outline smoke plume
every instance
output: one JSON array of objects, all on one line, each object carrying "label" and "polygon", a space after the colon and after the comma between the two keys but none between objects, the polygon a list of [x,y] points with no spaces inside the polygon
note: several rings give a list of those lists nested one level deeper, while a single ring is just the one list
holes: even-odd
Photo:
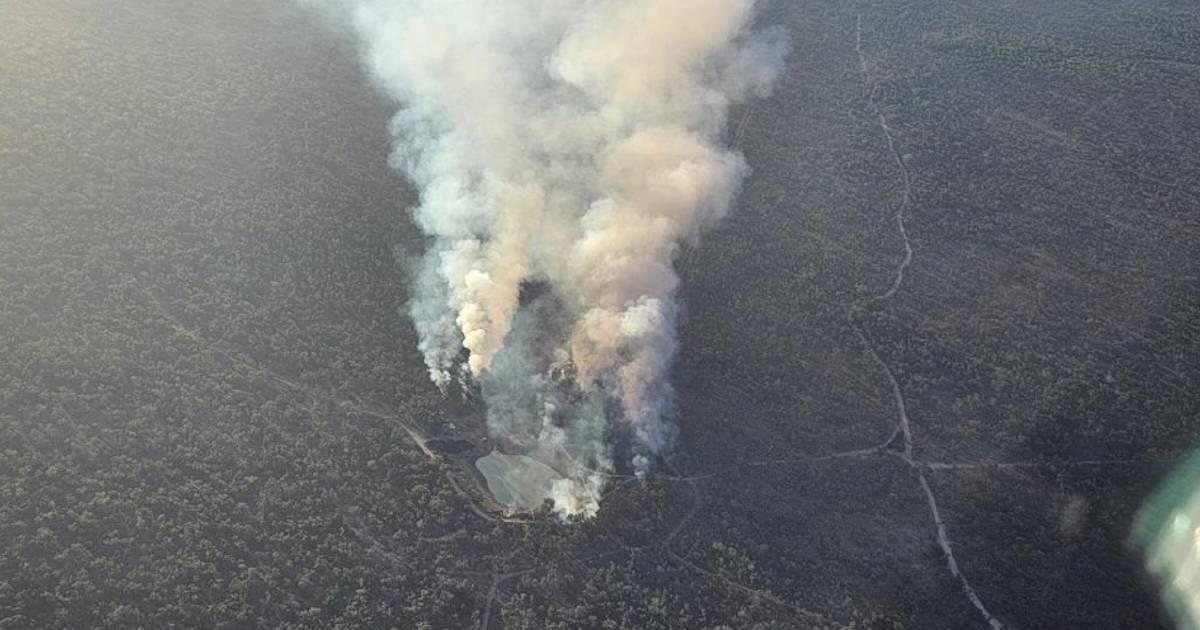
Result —
[{"label": "smoke plume", "polygon": [[641,473],[675,438],[669,369],[678,349],[675,333],[677,276],[671,263],[682,245],[695,246],[700,235],[726,214],[748,168],[739,153],[718,146],[730,103],[766,91],[786,51],[780,31],[751,32],[752,0],[332,0],[328,5],[352,24],[372,79],[400,108],[390,125],[395,147],[390,162],[421,188],[415,220],[431,240],[414,286],[410,309],[430,377],[443,390],[461,382],[480,395],[487,408],[489,432],[502,447],[544,462],[561,474],[549,494],[560,512],[592,514],[616,457]]}]

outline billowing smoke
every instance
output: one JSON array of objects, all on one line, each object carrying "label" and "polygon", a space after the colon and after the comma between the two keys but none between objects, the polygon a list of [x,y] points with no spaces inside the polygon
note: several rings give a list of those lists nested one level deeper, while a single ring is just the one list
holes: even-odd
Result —
[{"label": "billowing smoke", "polygon": [[329,0],[353,26],[373,81],[401,106],[390,127],[395,140],[391,163],[421,187],[415,220],[430,239],[410,307],[431,379],[444,390],[460,382],[479,393],[487,408],[489,432],[502,448],[538,459],[560,474],[546,493],[563,513],[593,513],[616,456],[641,472],[674,440],[669,369],[677,351],[674,256],[726,214],[748,168],[739,153],[718,146],[730,104],[767,89],[786,51],[780,31],[751,32],[753,0]]}]

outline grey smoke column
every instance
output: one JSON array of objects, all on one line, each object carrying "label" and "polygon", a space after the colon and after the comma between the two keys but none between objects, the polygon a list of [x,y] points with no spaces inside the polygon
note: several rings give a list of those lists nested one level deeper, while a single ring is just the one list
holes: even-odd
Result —
[{"label": "grey smoke column", "polygon": [[[730,103],[767,89],[786,51],[779,32],[749,32],[752,0],[336,0],[331,6],[350,18],[373,80],[401,106],[393,121],[394,164],[422,188],[417,223],[432,239],[410,307],[431,379],[444,389],[458,376],[478,384],[488,409],[489,431],[562,473],[550,495],[563,513],[594,513],[612,459],[610,442],[616,433],[630,438],[634,467],[641,470],[674,439],[668,371],[676,352],[673,258],[682,243],[692,244],[728,211],[747,168],[740,154],[717,146]],[[531,282],[547,288],[538,299],[520,301],[521,287]]]}]

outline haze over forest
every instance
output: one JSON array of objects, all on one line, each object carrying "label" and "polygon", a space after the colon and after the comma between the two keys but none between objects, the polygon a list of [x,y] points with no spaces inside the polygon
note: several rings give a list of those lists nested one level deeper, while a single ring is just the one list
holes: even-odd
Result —
[{"label": "haze over forest", "polygon": [[[398,101],[363,62],[363,39],[313,7],[273,0],[193,2],[0,1],[0,628],[451,628],[456,629],[1159,628],[1163,623],[1126,542],[1133,513],[1200,431],[1200,10],[1188,1],[941,0],[860,2],[759,0],[744,33],[781,33],[788,46],[766,88],[732,97],[698,144],[743,163],[740,192],[700,239],[670,250],[673,368],[661,374],[674,441],[661,450],[607,435],[613,457],[587,519],[550,510],[512,510],[476,463],[501,467],[525,444],[488,433],[486,398],[438,388],[411,311],[415,268],[438,243],[422,231],[420,184],[389,166]],[[515,305],[535,303],[556,285],[542,277],[518,287]]]}]

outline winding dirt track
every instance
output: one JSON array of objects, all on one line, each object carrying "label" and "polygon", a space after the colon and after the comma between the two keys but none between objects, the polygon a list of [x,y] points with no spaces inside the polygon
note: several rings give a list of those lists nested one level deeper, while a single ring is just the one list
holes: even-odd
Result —
[{"label": "winding dirt track", "polygon": [[1004,626],[987,608],[964,574],[960,571],[934,494],[927,480],[924,466],[913,458],[913,435],[903,392],[889,365],[880,357],[874,343],[854,315],[864,307],[890,298],[902,287],[905,271],[913,260],[913,251],[904,220],[913,200],[913,175],[903,156],[898,149],[887,117],[876,99],[878,83],[872,75],[869,59],[864,52],[862,33],[862,14],[857,14],[855,25],[855,48],[864,82],[868,91],[868,101],[875,115],[887,145],[887,151],[895,161],[900,174],[902,186],[901,199],[896,206],[895,220],[904,248],[904,256],[895,269],[893,281],[886,291],[855,303],[847,310],[847,319],[871,357],[885,375],[893,395],[897,413],[897,426],[903,438],[903,451],[901,457],[915,472],[926,498],[934,524],[938,543],[944,555],[949,573],[960,582],[963,592],[985,621],[994,630],[1000,630]]}]

